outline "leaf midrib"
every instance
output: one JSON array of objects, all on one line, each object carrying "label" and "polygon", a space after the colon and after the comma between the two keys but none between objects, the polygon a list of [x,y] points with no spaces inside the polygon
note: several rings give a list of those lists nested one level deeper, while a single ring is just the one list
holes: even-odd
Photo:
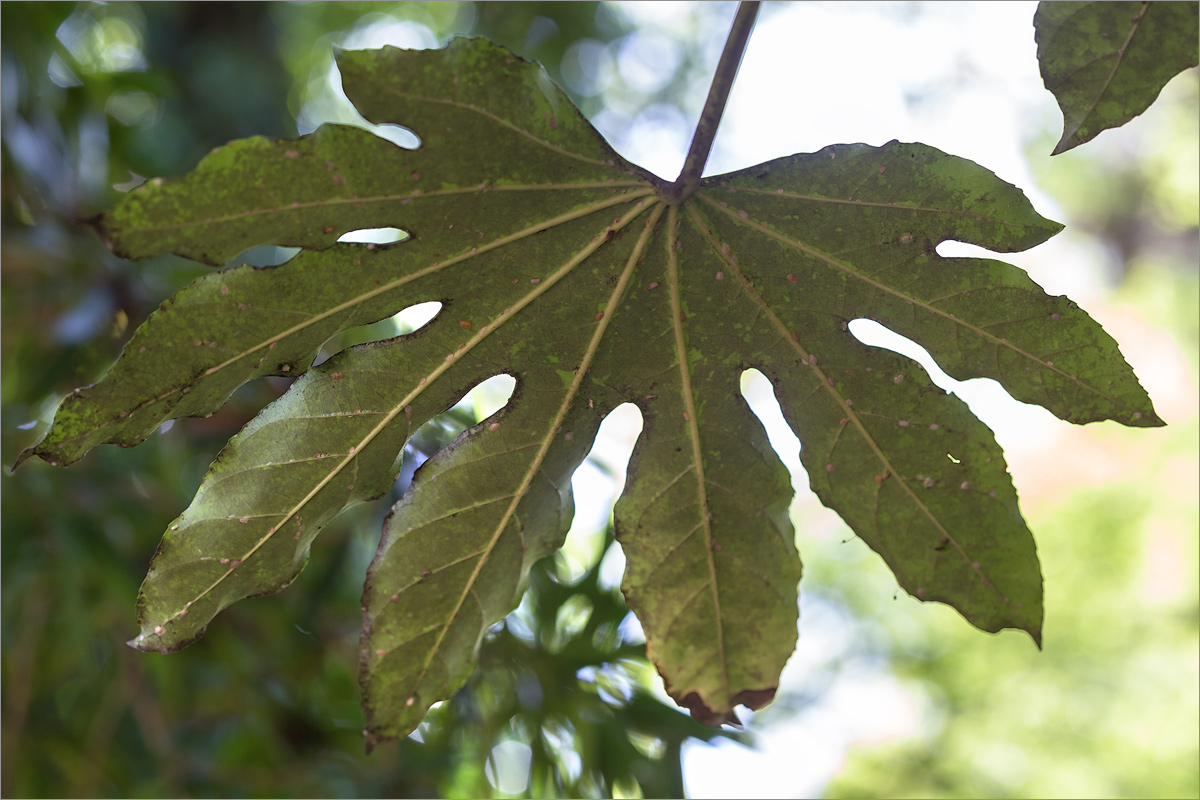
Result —
[{"label": "leaf midrib", "polygon": [[[704,538],[703,542],[716,630],[716,648],[720,661],[720,672],[725,706],[733,701],[729,686],[729,670],[725,646],[721,604],[714,557],[710,507],[708,500],[699,429],[686,342],[683,330],[681,288],[676,247],[678,224],[678,205],[671,205],[668,216],[666,243],[668,258],[668,282],[672,327],[674,335],[675,354],[680,374],[680,389],[691,446],[691,454],[697,485],[698,511]],[[693,208],[690,203],[686,205],[690,212]]]},{"label": "leaf midrib", "polygon": [[202,227],[267,215],[319,208],[330,208],[345,205],[359,206],[370,203],[384,203],[424,198],[511,191],[555,191],[597,189],[646,185],[645,181],[633,179],[610,179],[603,181],[586,181],[567,183],[548,182],[533,184],[486,184],[448,189],[428,190],[416,189],[406,193],[385,195],[345,197],[303,202],[297,201],[283,205],[260,208],[219,216],[188,220],[184,222],[151,226],[122,228],[122,235],[135,234],[148,234]]},{"label": "leaf midrib", "polygon": [[[1079,130],[1096,112],[1098,105],[1105,97],[1116,75],[1123,63],[1124,57],[1133,38],[1141,27],[1142,23],[1150,9],[1150,3],[1143,1],[1141,11],[1131,23],[1129,32],[1121,46],[1112,54],[1116,58],[1107,76],[1074,130],[1071,135],[1073,139],[1077,135]],[[1083,69],[1081,66],[1072,76]]]},{"label": "leaf midrib", "polygon": [[[770,197],[780,197],[826,204],[836,204],[863,207],[884,208],[933,214],[940,216],[956,216],[1008,227],[1029,227],[1026,225],[985,215],[975,214],[965,211],[916,205],[909,205],[898,202],[882,202],[853,199],[841,199],[801,194],[784,190],[768,190],[749,187],[719,186],[712,189],[717,190],[723,189],[735,194],[755,194]],[[714,202],[709,198],[701,197],[710,203]]]}]

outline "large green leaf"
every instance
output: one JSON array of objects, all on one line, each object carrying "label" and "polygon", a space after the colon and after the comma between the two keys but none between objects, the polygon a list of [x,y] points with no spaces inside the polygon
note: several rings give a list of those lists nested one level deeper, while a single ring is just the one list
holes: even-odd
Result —
[{"label": "large green leaf", "polygon": [[1168,81],[1184,69],[1200,65],[1200,5],[1194,2],[1079,2],[1054,0],[1040,3],[1033,19],[1042,78],[1047,89],[1053,93],[1064,115],[1064,132],[1052,154],[1062,153],[1088,141],[1109,128],[1119,127],[1142,113],[1152,104]]},{"label": "large green leaf", "polygon": [[[1000,451],[990,431],[912,361],[855,340],[847,323],[870,317],[923,344],[954,378],[995,377],[1015,396],[1077,423],[1109,418],[1137,426],[1162,425],[1112,339],[1068,299],[1048,296],[1018,269],[997,260],[940,257],[934,247],[950,238],[1009,253],[1039,244],[1061,228],[1037,215],[1021,192],[977,165],[920,144],[836,145],[711,179],[681,204],[665,200],[664,182],[621,160],[536,66],[484,41],[458,39],[443,50],[348,52],[338,58],[346,92],[367,120],[412,128],[423,145],[406,151],[361,129],[330,125],[296,141],[243,140],[214,151],[185,179],[149,182],[94,222],[115,252],[134,259],[168,251],[217,265],[264,243],[304,249],[277,268],[224,268],[180,291],[142,325],[106,379],[65,399],[45,440],[25,454],[66,465],[100,442],[136,445],[167,419],[213,412],[244,382],[262,375],[302,376],[224,448],[189,508],[168,528],[140,595],[138,648],[167,652],[196,639],[221,608],[242,598],[280,589],[297,575],[321,526],[345,505],[384,494],[409,434],[491,375],[510,374],[517,384],[509,404],[427,461],[388,518],[363,596],[362,679],[369,743],[405,734],[468,676],[482,634],[516,605],[531,563],[559,546],[573,516],[570,480],[607,412],[630,401],[645,419],[615,523],[628,563],[623,588],[672,695],[704,722],[731,721],[735,704],[757,707],[769,700],[795,643],[800,565],[786,511],[791,495],[785,470],[738,389],[743,370],[757,367],[772,381],[816,493],[881,555],[913,596],[949,603],[982,630],[1022,629],[1041,640],[1041,570]],[[427,300],[442,303],[439,315],[414,334],[346,349],[314,368],[315,354],[332,335]],[[348,230],[387,226],[407,230],[410,238],[388,246],[338,243]]]}]

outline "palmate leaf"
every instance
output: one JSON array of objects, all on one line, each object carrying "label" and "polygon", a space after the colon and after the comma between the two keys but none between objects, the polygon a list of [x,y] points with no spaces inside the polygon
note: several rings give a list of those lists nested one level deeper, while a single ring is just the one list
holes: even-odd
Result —
[{"label": "palmate leaf", "polygon": [[[213,412],[244,382],[262,375],[301,376],[222,450],[189,508],[168,529],[140,593],[138,649],[168,652],[194,641],[222,608],[242,598],[278,590],[296,577],[321,526],[348,504],[381,496],[392,484],[397,458],[411,433],[485,379],[503,372],[517,379],[509,404],[428,460],[388,518],[365,585],[361,669],[369,743],[406,734],[467,677],[483,633],[516,605],[530,564],[560,545],[573,515],[570,477],[589,449],[602,418],[620,403],[636,403],[645,421],[614,522],[628,561],[623,590],[645,629],[648,650],[674,697],[706,723],[732,720],[734,706],[767,703],[796,641],[798,558],[788,517],[789,477],[738,389],[743,370],[757,367],[771,380],[816,493],[886,560],[904,589],[921,599],[949,603],[982,630],[1024,629],[1040,642],[1042,614],[1040,567],[1000,450],[989,430],[907,358],[857,342],[846,325],[870,317],[923,344],[954,378],[995,377],[1016,397],[1077,423],[1110,418],[1138,427],[1162,424],[1113,341],[1067,298],[1047,296],[1017,268],[994,260],[939,257],[935,245],[952,238],[1007,253],[1038,245],[1061,228],[1037,214],[1020,191],[970,162],[920,144],[836,145],[711,179],[684,202],[669,201],[664,183],[618,157],[538,67],[481,40],[455,39],[445,50],[346,52],[338,60],[347,94],[369,121],[409,126],[423,145],[407,151],[358,128],[330,125],[295,141],[245,139],[214,151],[185,179],[148,182],[95,222],[113,251],[130,259],[170,252],[218,265],[264,243],[304,249],[280,267],[222,269],[183,289],[147,320],[104,380],[65,399],[45,440],[25,454],[67,465],[98,443],[137,444],[167,419]],[[312,369],[316,351],[333,334],[428,300],[443,304],[435,319],[414,334],[346,349]],[[408,231],[410,239],[387,246],[338,243],[347,230],[388,226]]]},{"label": "palmate leaf", "polygon": [[1200,5],[1194,2],[1076,2],[1040,2],[1033,21],[1041,73],[1046,88],[1053,93],[1064,115],[1064,133],[1052,153],[1056,155],[1086,142],[1109,128],[1119,127],[1145,111],[1154,102],[1163,87],[1180,71],[1200,64]]}]

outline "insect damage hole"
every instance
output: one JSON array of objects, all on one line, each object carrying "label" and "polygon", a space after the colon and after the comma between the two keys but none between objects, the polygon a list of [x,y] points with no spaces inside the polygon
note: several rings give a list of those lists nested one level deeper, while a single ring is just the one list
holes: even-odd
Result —
[{"label": "insect damage hole", "polygon": [[288,262],[301,252],[301,248],[293,247],[282,247],[271,245],[264,245],[247,250],[237,255],[224,266],[231,267],[245,264],[259,269],[264,268],[278,266]]},{"label": "insect damage hole", "polygon": [[953,240],[946,240],[936,245],[935,252],[945,258],[969,258],[992,259],[996,258],[996,254],[982,247],[964,242]]},{"label": "insect damage hole", "polygon": [[410,235],[404,230],[393,227],[380,227],[378,228],[368,228],[349,231],[338,237],[337,241],[345,243],[360,243],[369,245],[390,244],[408,239]]},{"label": "insect damage hole", "polygon": [[800,441],[785,419],[771,383],[758,369],[747,369],[740,374],[740,391],[748,405],[765,429],[770,444],[789,472],[794,492],[793,504],[801,497],[811,496],[809,478],[799,458],[801,447]]},{"label": "insect damage hole", "polygon": [[[409,486],[416,470],[436,452],[452,442],[468,427],[487,420],[508,403],[515,389],[516,381],[511,375],[499,374],[488,378],[477,384],[469,391],[451,408],[427,421],[414,432],[393,465],[393,471],[398,474],[393,489],[397,500]],[[487,430],[491,425],[483,427],[485,435],[495,432]]]},{"label": "insect damage hole", "polygon": [[[610,523],[613,505],[625,485],[629,460],[643,427],[642,411],[632,403],[623,403],[608,413],[599,426],[587,455],[572,476],[572,492],[575,504],[575,512],[569,532],[556,558],[560,575],[571,581],[578,580],[595,562],[600,561],[600,582],[607,587],[619,586],[624,570],[626,557],[618,544],[614,542],[607,551],[603,550],[606,528]],[[581,438],[578,431],[573,431],[571,439],[579,445]]]},{"label": "insect damage hole", "polygon": [[370,324],[356,327],[336,334],[324,343],[313,365],[319,365],[347,347],[367,342],[380,341],[416,332],[434,320],[442,309],[442,302],[430,301],[410,306],[391,316]]}]

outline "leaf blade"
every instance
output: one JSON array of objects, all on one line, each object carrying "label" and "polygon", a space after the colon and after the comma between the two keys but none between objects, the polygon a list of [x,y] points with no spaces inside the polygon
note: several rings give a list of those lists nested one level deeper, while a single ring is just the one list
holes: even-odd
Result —
[{"label": "leaf blade", "polygon": [[[217,407],[237,385],[263,374],[304,374],[231,443],[157,555],[142,590],[139,647],[169,650],[186,645],[228,602],[285,586],[300,570],[319,527],[342,507],[386,492],[396,457],[416,426],[445,410],[483,379],[504,372],[518,381],[508,405],[429,460],[389,518],[365,587],[361,666],[369,745],[411,731],[429,706],[461,684],[485,630],[515,605],[529,564],[561,543],[574,506],[569,481],[604,415],[623,402],[637,403],[646,421],[614,519],[629,562],[623,590],[641,618],[649,651],[676,700],[709,724],[734,720],[734,706],[767,703],[796,640],[798,559],[788,518],[788,477],[737,387],[745,368],[762,369],[802,443],[801,458],[814,491],[886,560],[907,592],[950,604],[981,629],[1021,628],[1041,640],[1041,576],[1035,547],[991,432],[906,359],[856,342],[845,325],[863,315],[921,341],[955,377],[989,376],[1067,419],[1160,424],[1113,341],[1063,298],[1048,298],[1016,269],[997,260],[940,258],[935,245],[954,238],[1009,253],[1035,246],[1062,228],[1038,215],[1021,192],[978,166],[919,144],[838,145],[710,179],[682,205],[665,198],[662,182],[620,159],[534,66],[484,42],[457,42],[442,51],[342,54],[347,91],[367,119],[410,126],[423,139],[420,150],[404,150],[355,129],[331,126],[295,142],[247,140],[211,154],[190,177],[137,190],[100,225],[114,247],[133,253],[184,252],[216,263],[256,243],[300,244],[306,251],[280,268],[223,270],[182,291],[145,328],[105,382],[65,405],[37,455],[81,454],[102,440],[136,444],[164,418]],[[417,334],[348,349],[310,370],[327,336],[424,300],[442,303],[442,311]],[[401,228],[410,239],[377,249],[336,243],[341,232],[369,225]],[[173,377],[146,378],[156,357],[139,343],[178,339]],[[89,410],[135,418],[117,432],[70,419]],[[238,321],[243,290],[264,313]]]}]

